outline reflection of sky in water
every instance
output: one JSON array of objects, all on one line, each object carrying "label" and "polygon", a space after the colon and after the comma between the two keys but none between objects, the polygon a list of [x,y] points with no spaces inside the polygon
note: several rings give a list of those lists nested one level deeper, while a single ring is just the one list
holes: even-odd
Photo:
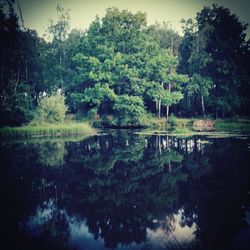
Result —
[{"label": "reflection of sky in water", "polygon": [[[158,222],[162,225],[155,230],[151,230],[149,229],[147,230],[148,236],[148,240],[155,246],[163,247],[165,246],[167,242],[182,243],[188,243],[195,239],[196,224],[194,222],[191,227],[187,226],[188,225],[182,226],[181,225],[181,218],[183,211],[184,213],[183,209],[179,209],[177,213],[172,215],[166,216],[165,220]],[[171,229],[166,231],[165,227],[166,226]]]},{"label": "reflection of sky in water", "polygon": [[101,239],[95,240],[93,235],[90,233],[89,232],[85,222],[81,221],[82,222],[75,221],[77,220],[72,220],[69,227],[70,227],[70,237],[69,244],[82,250],[85,249],[103,249],[104,245],[104,241]]},{"label": "reflection of sky in water", "polygon": [[[104,240],[102,239],[95,240],[93,235],[89,231],[85,221],[83,220],[79,220],[74,217],[68,216],[66,210],[57,210],[54,200],[49,200],[49,201],[38,207],[35,215],[30,216],[26,223],[25,222],[23,226],[28,230],[30,234],[34,236],[39,234],[42,230],[43,225],[50,220],[53,220],[53,214],[56,213],[64,214],[66,218],[67,222],[69,226],[70,236],[68,244],[73,247],[80,250],[91,249],[98,249],[96,250],[106,249],[104,245]],[[117,249],[122,250],[126,250],[130,249],[135,250],[140,249],[143,247],[149,247],[164,248],[168,242],[172,242],[185,243],[191,242],[195,238],[194,233],[196,229],[196,225],[194,224],[190,227],[186,226],[182,227],[181,224],[181,216],[184,210],[180,209],[178,213],[166,216],[166,219],[161,221],[155,220],[154,221],[158,226],[155,230],[147,229],[147,238],[146,242],[139,245],[135,243],[131,244],[128,246],[118,245]],[[166,227],[170,228],[170,230],[166,230]]]},{"label": "reflection of sky in water", "polygon": [[[104,245],[104,240],[102,239],[95,240],[92,234],[88,232],[88,227],[84,221],[79,222],[75,221],[74,222],[70,224],[70,235],[71,235],[69,244],[74,247],[75,247],[79,250],[96,249],[96,250],[107,249]],[[128,246],[123,246],[119,245],[116,249],[123,250],[137,250],[141,249],[142,245],[136,245],[135,243]]]},{"label": "reflection of sky in water", "polygon": [[[161,221],[161,223],[167,222],[168,223],[172,223],[171,228],[173,229],[169,232],[167,232],[160,226],[155,230],[147,229],[147,241],[143,244],[138,245],[134,244],[127,246],[122,246],[120,245],[116,248],[120,250],[135,249],[140,249],[144,246],[150,246],[163,248],[166,247],[166,243],[168,242],[188,243],[195,239],[194,233],[196,230],[196,225],[194,224],[190,227],[186,226],[182,227],[181,225],[181,216],[184,210],[180,209],[177,213],[170,216],[172,218],[170,222],[168,215],[166,218],[166,221]],[[77,249],[104,249],[104,243],[103,239],[94,240],[94,238],[92,234],[88,232],[88,228],[84,221],[80,222],[75,221],[70,224],[70,228],[71,236],[70,242],[73,246],[77,246]]]},{"label": "reflection of sky in water", "polygon": [[36,235],[40,233],[41,231],[41,227],[48,221],[52,219],[53,219],[53,210],[54,212],[56,208],[54,204],[54,202],[52,199],[47,202],[45,201],[43,204],[43,206],[38,206],[36,210],[36,214],[35,215],[31,215],[28,219],[24,224],[23,226],[28,230],[31,235]]}]

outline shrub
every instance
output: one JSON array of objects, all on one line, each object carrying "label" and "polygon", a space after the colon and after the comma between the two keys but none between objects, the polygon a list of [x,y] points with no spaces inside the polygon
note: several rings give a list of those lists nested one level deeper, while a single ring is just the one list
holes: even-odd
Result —
[{"label": "shrub", "polygon": [[135,126],[142,125],[142,120],[146,113],[146,109],[145,111],[143,100],[140,97],[136,96],[120,95],[119,97],[118,95],[113,108],[116,114],[117,124],[119,126]]},{"label": "shrub", "polygon": [[40,99],[38,103],[38,109],[37,107],[35,122],[58,123],[60,123],[64,121],[65,116],[67,109],[67,107],[65,103],[65,96],[59,93],[55,93],[50,96],[47,96]]},{"label": "shrub", "polygon": [[169,125],[173,127],[177,125],[177,121],[176,117],[172,114],[171,114],[168,119],[168,121],[167,121]]},{"label": "shrub", "polygon": [[97,114],[97,110],[98,111],[96,107],[91,109],[90,109],[87,114],[87,119],[91,121],[93,121]]}]

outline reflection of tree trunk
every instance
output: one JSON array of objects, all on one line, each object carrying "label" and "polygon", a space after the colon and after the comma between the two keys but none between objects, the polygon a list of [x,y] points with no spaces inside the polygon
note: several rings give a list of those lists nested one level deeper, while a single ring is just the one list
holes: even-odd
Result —
[{"label": "reflection of tree trunk", "polygon": [[158,146],[160,154],[162,153],[161,148],[161,136],[159,134],[158,139]]},{"label": "reflection of tree trunk", "polygon": [[204,98],[202,94],[201,96],[201,104],[202,112],[202,116],[205,117],[205,111]]},{"label": "reflection of tree trunk", "polygon": [[194,140],[194,148],[193,146],[194,152],[198,152],[197,140],[195,136],[193,140]]},{"label": "reflection of tree trunk", "polygon": [[[167,105],[166,116],[167,121],[169,116],[169,111],[170,107],[171,106]],[[171,83],[169,83],[168,88],[169,94],[171,91]]]}]

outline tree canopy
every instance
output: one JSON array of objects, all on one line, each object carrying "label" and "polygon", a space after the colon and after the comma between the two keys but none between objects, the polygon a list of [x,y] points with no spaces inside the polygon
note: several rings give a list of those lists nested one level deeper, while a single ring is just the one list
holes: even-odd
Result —
[{"label": "tree canopy", "polygon": [[76,30],[70,30],[70,11],[58,5],[57,10],[58,15],[57,19],[48,21],[47,40],[39,37],[35,31],[24,29],[23,22],[20,26],[13,7],[13,1],[5,1],[0,7],[1,28],[0,67],[1,72],[0,83],[0,107],[1,125],[19,125],[31,121],[34,117],[36,108],[39,104],[42,93],[50,95],[61,88],[69,112],[85,117],[113,115],[117,124],[124,125],[133,123],[140,124],[144,115],[150,114],[160,117],[167,116],[171,113],[188,117],[212,115],[219,117],[242,115],[250,115],[248,110],[250,91],[249,81],[250,71],[248,63],[250,54],[249,41],[246,37],[246,31],[247,25],[240,22],[239,18],[232,14],[229,9],[220,6],[204,7],[197,15],[195,20],[182,20],[184,34],[183,38],[167,24],[147,25],[147,15],[141,12],[134,13],[116,8],[109,8],[103,18],[96,17],[86,31]]}]

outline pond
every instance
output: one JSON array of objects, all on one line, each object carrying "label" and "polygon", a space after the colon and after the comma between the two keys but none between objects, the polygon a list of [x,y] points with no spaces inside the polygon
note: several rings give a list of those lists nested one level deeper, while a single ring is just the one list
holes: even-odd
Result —
[{"label": "pond", "polygon": [[166,135],[158,135],[142,134],[131,131],[117,131],[109,130],[98,135],[83,139],[64,139],[60,138],[7,141],[2,141],[0,150],[1,168],[1,245],[6,245],[5,249],[75,249],[79,250],[104,249],[211,249],[250,249],[250,136],[241,136],[213,137],[196,135],[191,137],[182,138]]}]

